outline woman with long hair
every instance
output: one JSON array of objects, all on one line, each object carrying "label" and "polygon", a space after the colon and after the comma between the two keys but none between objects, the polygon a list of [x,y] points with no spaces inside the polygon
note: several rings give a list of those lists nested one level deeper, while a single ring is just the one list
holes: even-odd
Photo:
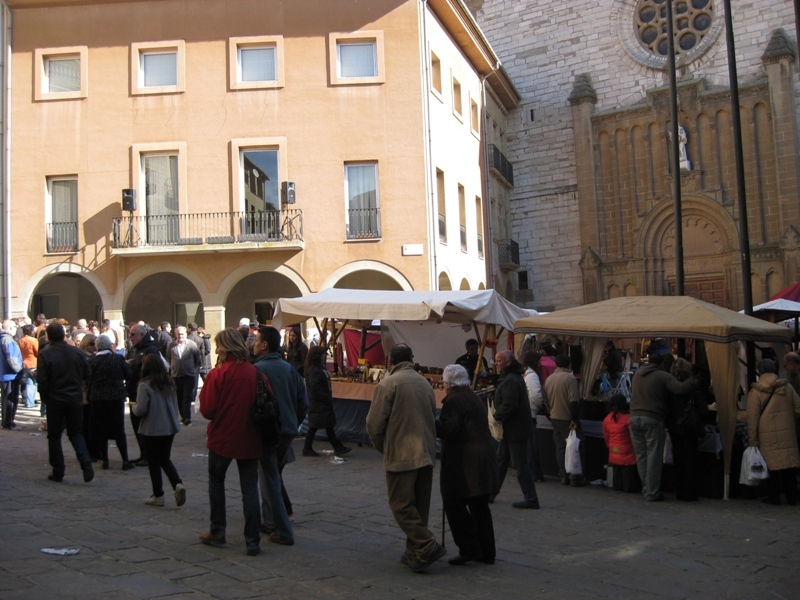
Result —
[{"label": "woman with long hair", "polygon": [[296,368],[301,375],[304,375],[304,368],[307,358],[308,349],[302,340],[301,329],[298,325],[291,326],[286,335],[287,340],[286,349],[286,360]]},{"label": "woman with long hair", "polygon": [[141,418],[138,434],[143,455],[147,459],[153,494],[144,503],[159,507],[164,506],[164,494],[161,471],[163,470],[172,485],[177,506],[182,506],[186,500],[186,492],[181,479],[171,459],[171,451],[175,434],[180,431],[177,398],[173,381],[166,369],[160,356],[155,354],[145,356],[142,363],[142,375],[137,389],[136,404],[131,407],[135,415]]},{"label": "woman with long hair", "polygon": [[200,536],[201,543],[218,546],[226,543],[226,515],[225,478],[228,467],[233,460],[237,461],[245,522],[244,533],[248,556],[258,555],[260,551],[260,511],[258,487],[258,464],[261,453],[261,435],[253,421],[251,411],[256,399],[257,370],[248,360],[248,351],[240,334],[235,328],[228,328],[218,332],[214,339],[219,360],[217,366],[208,373],[200,395],[200,413],[209,420],[207,434],[210,516],[210,531]]},{"label": "woman with long hair", "polygon": [[304,375],[309,404],[308,413],[308,429],[302,456],[311,457],[320,456],[313,448],[313,442],[318,429],[325,428],[329,443],[333,446],[336,455],[342,455],[350,452],[351,448],[343,445],[338,439],[335,432],[336,417],[333,407],[333,400],[330,379],[326,368],[327,348],[320,346],[314,346],[308,350],[304,371]]}]

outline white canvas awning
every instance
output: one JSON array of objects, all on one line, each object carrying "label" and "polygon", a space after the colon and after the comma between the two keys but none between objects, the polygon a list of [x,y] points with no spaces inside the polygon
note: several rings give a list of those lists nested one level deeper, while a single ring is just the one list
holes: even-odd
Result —
[{"label": "white canvas awning", "polygon": [[427,321],[467,322],[488,323],[499,325],[508,330],[513,330],[515,321],[538,314],[534,311],[519,308],[492,290],[464,291],[404,291],[360,290],[331,288],[303,297],[278,299],[272,322],[274,326],[280,328],[316,317],[346,320],[354,324],[368,324],[374,320]]}]

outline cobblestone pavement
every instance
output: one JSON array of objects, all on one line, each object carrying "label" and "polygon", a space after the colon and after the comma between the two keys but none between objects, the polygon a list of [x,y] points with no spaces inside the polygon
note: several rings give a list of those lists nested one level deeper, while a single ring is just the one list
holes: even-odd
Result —
[{"label": "cobblestone pavement", "polygon": [[[151,493],[146,467],[123,472],[116,449],[110,449],[111,470],[97,470],[94,482],[84,483],[67,439],[63,437],[68,469],[63,484],[49,482],[45,434],[38,430],[38,410],[20,410],[18,421],[24,431],[0,431],[0,598],[7,600],[53,598],[101,599],[166,598],[543,598],[799,598],[797,544],[800,537],[800,508],[768,506],[753,500],[645,503],[640,497],[597,487],[568,488],[551,479],[538,486],[542,510],[515,510],[509,504],[522,498],[512,474],[493,507],[498,547],[497,564],[451,567],[445,560],[458,554],[447,533],[448,555],[423,574],[414,574],[399,561],[404,541],[389,512],[380,457],[371,447],[355,447],[343,464],[332,465],[329,458],[302,458],[300,440],[295,443],[298,461],[286,467],[285,481],[294,505],[296,544],[290,548],[263,541],[261,555],[246,557],[236,468],[229,469],[227,548],[202,546],[197,535],[208,530],[208,510],[204,420],[199,417],[176,437],[173,458],[188,491],[187,505],[177,509],[170,493],[163,509],[142,504]],[[432,530],[442,536],[441,499],[435,490],[431,510]],[[42,554],[42,548],[78,548],[79,553],[70,557]],[[318,440],[316,450],[329,447]]]}]

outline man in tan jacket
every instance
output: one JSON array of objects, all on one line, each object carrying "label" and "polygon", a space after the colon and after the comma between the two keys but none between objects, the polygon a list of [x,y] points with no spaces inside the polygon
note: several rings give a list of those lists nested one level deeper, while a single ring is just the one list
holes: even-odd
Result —
[{"label": "man in tan jacket", "polygon": [[445,555],[446,551],[427,527],[436,452],[435,443],[435,395],[429,382],[413,369],[413,355],[410,347],[399,343],[390,353],[391,368],[388,376],[377,385],[366,421],[367,432],[374,446],[383,456],[390,508],[397,523],[407,536],[405,553],[402,560],[415,572],[421,572]]},{"label": "man in tan jacket", "polygon": [[565,466],[565,460],[566,442],[571,430],[575,430],[578,438],[581,442],[579,448],[582,470],[585,465],[585,451],[583,443],[583,433],[580,420],[579,407],[580,396],[578,383],[570,368],[571,362],[570,357],[566,355],[559,355],[555,359],[557,369],[548,378],[544,385],[553,431],[553,438],[555,446],[557,464],[561,481],[564,485],[582,486],[586,484],[585,476],[581,473],[567,473]]}]

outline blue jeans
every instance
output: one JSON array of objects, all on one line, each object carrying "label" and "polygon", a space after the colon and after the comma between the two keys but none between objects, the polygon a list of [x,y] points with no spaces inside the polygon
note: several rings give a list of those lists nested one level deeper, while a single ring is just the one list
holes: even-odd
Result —
[{"label": "blue jeans", "polygon": [[23,379],[24,391],[25,407],[29,409],[35,407],[35,398],[38,388],[37,380],[30,376],[30,371],[27,369],[24,370],[25,375]]},{"label": "blue jeans", "polygon": [[639,416],[630,416],[630,430],[632,443],[636,457],[638,472],[644,487],[643,493],[648,500],[656,500],[660,495],[660,490],[665,438],[665,427],[664,422],[651,417]]},{"label": "blue jeans", "polygon": [[281,458],[294,438],[290,436],[281,436],[281,442],[277,447],[263,448],[259,466],[259,482],[261,494],[261,503],[262,521],[266,529],[277,531],[281,538],[294,541],[293,529],[289,520],[287,507],[283,498],[282,487],[282,481],[280,465]]},{"label": "blue jeans", "polygon": [[80,402],[62,402],[57,401],[49,403],[47,413],[49,461],[53,469],[53,474],[57,477],[63,477],[65,470],[65,464],[61,440],[64,429],[66,427],[68,437],[74,449],[81,468],[87,463],[91,463],[91,457],[88,451],[85,439],[82,433],[83,407]]},{"label": "blue jeans", "polygon": [[[259,519],[258,470],[258,459],[236,459],[239,475],[243,509],[245,519],[244,536],[248,548],[255,548],[260,547]],[[225,536],[226,530],[225,476],[228,468],[233,459],[220,456],[209,449],[208,458],[210,516],[211,525],[210,532],[215,535]]]}]

